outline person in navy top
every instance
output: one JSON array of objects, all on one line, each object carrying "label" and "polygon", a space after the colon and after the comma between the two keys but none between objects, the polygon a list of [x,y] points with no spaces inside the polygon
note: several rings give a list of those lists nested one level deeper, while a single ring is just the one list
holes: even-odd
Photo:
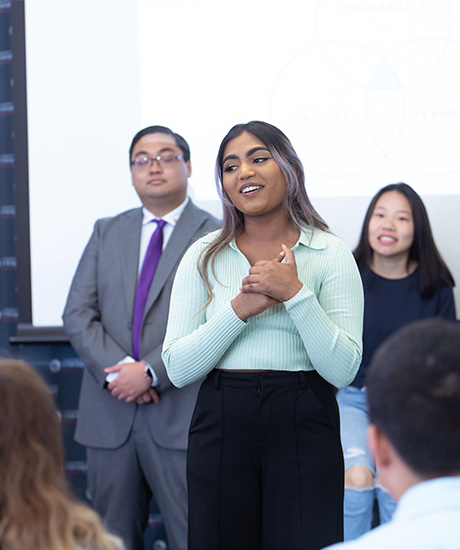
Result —
[{"label": "person in navy top", "polygon": [[406,183],[398,183],[383,187],[372,199],[365,217],[358,245],[354,253],[363,281],[365,300],[363,339],[363,359],[358,373],[349,387],[339,390],[337,396],[341,418],[341,433],[345,462],[344,540],[353,540],[372,528],[374,497],[378,500],[380,520],[383,524],[390,520],[396,504],[387,490],[379,484],[378,477],[367,443],[366,432],[369,425],[365,383],[367,369],[375,351],[384,340],[403,326],[420,319],[438,317],[451,321],[457,321],[453,293],[454,279],[436,247],[426,209],[419,195]]}]

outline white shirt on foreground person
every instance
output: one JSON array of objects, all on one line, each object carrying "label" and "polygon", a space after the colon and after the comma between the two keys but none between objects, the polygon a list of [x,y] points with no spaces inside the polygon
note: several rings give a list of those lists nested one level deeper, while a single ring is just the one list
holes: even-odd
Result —
[{"label": "white shirt on foreground person", "polygon": [[408,489],[400,499],[392,520],[384,525],[375,528],[364,535],[354,540],[329,546],[326,550],[460,550],[460,476],[451,477],[443,477],[421,482]]}]

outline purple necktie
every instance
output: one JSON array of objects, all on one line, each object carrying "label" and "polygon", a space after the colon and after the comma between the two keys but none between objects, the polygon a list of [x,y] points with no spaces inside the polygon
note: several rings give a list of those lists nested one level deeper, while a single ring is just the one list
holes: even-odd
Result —
[{"label": "purple necktie", "polygon": [[138,282],[134,308],[133,325],[133,356],[136,361],[140,360],[139,351],[139,343],[145,307],[151,284],[161,255],[163,244],[163,227],[166,223],[165,220],[151,220],[157,223],[157,227],[150,240],[144,259]]}]

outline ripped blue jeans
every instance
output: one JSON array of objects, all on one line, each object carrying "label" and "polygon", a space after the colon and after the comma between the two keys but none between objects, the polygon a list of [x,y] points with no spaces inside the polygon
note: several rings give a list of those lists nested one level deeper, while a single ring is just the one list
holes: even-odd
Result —
[{"label": "ripped blue jeans", "polygon": [[[372,473],[375,479],[376,473],[374,463],[367,442],[367,428],[369,424],[366,390],[350,386],[338,391],[337,398],[340,413],[341,427],[341,436],[346,470],[353,466],[359,465],[367,467]],[[377,498],[379,507],[380,523],[385,523],[390,520],[396,507],[396,503],[387,490],[376,483],[374,487],[357,489],[346,486],[344,504],[344,535],[345,541],[355,539],[371,529],[372,524],[374,499]]]},{"label": "ripped blue jeans", "polygon": [[375,476],[375,470],[373,460],[368,447],[367,440],[367,430],[369,423],[366,392],[365,388],[360,389],[353,386],[349,386],[338,391],[337,396],[337,401],[339,406],[341,425],[341,436],[345,462],[345,470],[348,470],[351,466],[360,465],[366,466]]}]

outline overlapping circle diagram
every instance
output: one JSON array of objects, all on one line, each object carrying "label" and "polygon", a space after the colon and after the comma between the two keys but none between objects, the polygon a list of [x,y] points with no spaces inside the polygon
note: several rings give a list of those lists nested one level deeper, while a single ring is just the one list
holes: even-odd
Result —
[{"label": "overlapping circle diagram", "polygon": [[306,170],[326,176],[342,177],[365,173],[385,159],[412,172],[431,175],[452,173],[460,169],[458,146],[460,142],[460,80],[456,74],[460,66],[460,41],[451,36],[451,6],[449,0],[384,2],[371,0],[363,2],[319,0],[316,7],[316,43],[290,56],[276,77],[270,103],[272,118],[296,144],[301,143],[306,152],[302,157]]}]

